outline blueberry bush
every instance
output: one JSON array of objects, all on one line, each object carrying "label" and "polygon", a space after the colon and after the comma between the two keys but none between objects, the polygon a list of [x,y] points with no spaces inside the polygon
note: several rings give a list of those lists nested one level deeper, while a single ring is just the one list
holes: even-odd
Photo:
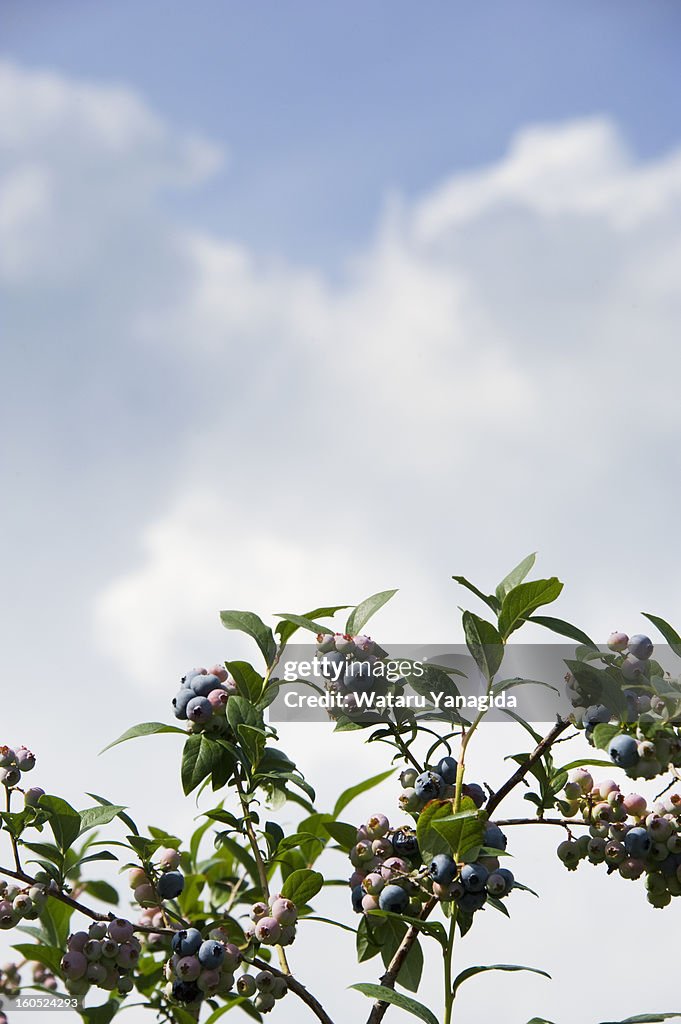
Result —
[{"label": "blueberry bush", "polygon": [[[183,794],[214,794],[194,833],[185,840],[157,827],[139,828],[127,808],[90,793],[91,805],[79,812],[63,799],[27,782],[36,770],[36,757],[24,746],[0,745],[0,773],[5,805],[0,814],[0,929],[15,931],[17,960],[0,968],[0,1024],[6,1024],[13,1000],[67,1001],[89,1024],[106,1024],[132,1001],[148,1008],[159,1020],[212,1023],[232,1009],[259,1021],[284,998],[301,1001],[299,1012],[332,1024],[331,1012],[295,963],[295,935],[311,920],[355,932],[358,961],[378,960],[377,981],[352,986],[367,997],[367,1024],[379,1024],[393,1005],[427,1024],[458,1020],[456,998],[463,984],[483,971],[543,971],[515,964],[487,964],[453,973],[454,950],[484,912],[508,913],[524,884],[517,878],[509,837],[517,826],[550,826],[561,833],[556,855],[570,873],[587,861],[617,879],[638,882],[652,907],[664,909],[681,893],[681,794],[673,788],[681,776],[681,685],[656,661],[650,637],[616,632],[600,647],[575,625],[537,612],[558,598],[563,586],[556,578],[528,580],[535,558],[529,555],[489,595],[459,575],[453,578],[485,605],[485,614],[464,610],[462,624],[467,647],[491,697],[523,682],[502,677],[507,643],[529,621],[576,644],[566,667],[566,692],[572,711],[559,716],[543,734],[513,712],[531,749],[509,754],[514,770],[497,790],[467,777],[467,754],[488,713],[485,707],[470,716],[429,706],[418,711],[394,701],[382,715],[363,713],[359,696],[370,687],[399,695],[410,676],[388,679],[379,671],[389,654],[363,630],[394,592],[378,593],[355,607],[319,607],[304,615],[282,614],[273,630],[252,612],[222,611],[223,626],[249,634],[260,652],[256,664],[233,660],[187,672],[168,706],[169,720],[136,725],[110,745],[165,732],[183,736],[180,777]],[[386,771],[341,792],[332,813],[316,809],[314,788],[282,749],[266,709],[288,683],[277,672],[293,635],[312,635],[328,692],[339,698],[328,718],[335,731],[366,730],[367,741],[387,744]],[[351,800],[392,776],[396,784],[395,805],[358,823],[345,818]],[[433,1010],[417,998],[426,942],[442,954],[443,1005]],[[322,917],[325,887],[346,884],[356,926]],[[101,861],[116,861],[127,879],[130,913],[119,914],[120,892],[91,873]],[[557,764],[555,748],[582,733],[594,748],[594,756]],[[505,817],[501,805],[520,786],[531,806],[526,817]],[[327,848],[341,853],[348,868],[341,880],[319,870]],[[429,684],[457,693],[457,671],[431,665]],[[681,638],[665,620],[647,615],[667,645],[681,658]],[[285,835],[276,813],[292,802],[301,810],[295,832]],[[628,781],[659,779],[659,794],[652,800],[629,790]],[[673,1012],[628,1018],[643,1023],[681,1016]],[[349,611],[342,633],[323,623]],[[93,909],[92,898],[116,910]],[[596,778],[598,768],[617,778]],[[101,832],[116,825],[115,839]],[[530,1024],[552,1024],[537,1016]]]}]

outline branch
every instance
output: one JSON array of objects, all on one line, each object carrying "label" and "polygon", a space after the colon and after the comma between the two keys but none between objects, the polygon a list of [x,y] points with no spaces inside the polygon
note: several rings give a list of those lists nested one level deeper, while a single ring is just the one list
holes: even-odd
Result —
[{"label": "branch", "polygon": [[[386,973],[380,978],[380,984],[393,989],[397,977],[419,933],[418,927],[411,925],[408,929],[401,943],[389,964]],[[366,1024],[380,1024],[390,1004],[384,1001],[379,1000],[374,1003]],[[419,915],[419,920],[425,920],[439,901],[432,896]]]},{"label": "branch", "polygon": [[[46,892],[48,897],[55,899],[88,917],[94,921],[109,922],[116,918],[113,913],[104,914],[96,912],[61,891],[54,891],[48,888]],[[43,884],[23,871],[16,871],[0,866],[0,874],[32,886],[43,886]],[[150,926],[134,925],[134,930],[142,933],[167,934],[173,935],[176,933],[171,929],[166,929]]]},{"label": "branch", "polygon": [[493,823],[501,827],[506,827],[516,825],[534,824],[545,825],[554,825],[564,827],[569,829],[574,826],[582,826],[589,827],[592,823],[579,818],[575,819],[551,818],[535,818],[495,819]]},{"label": "branch", "polygon": [[527,761],[519,767],[515,773],[489,798],[486,807],[487,813],[490,815],[502,801],[525,777],[534,765],[552,745],[559,735],[569,727],[570,722],[559,718],[551,730],[541,741],[530,755]]},{"label": "branch", "polygon": [[317,999],[299,982],[290,974],[280,971],[267,962],[263,961],[256,957],[251,958],[244,958],[245,961],[262,970],[266,970],[278,977],[284,978],[289,989],[303,1001],[323,1024],[335,1024],[333,1022]]}]

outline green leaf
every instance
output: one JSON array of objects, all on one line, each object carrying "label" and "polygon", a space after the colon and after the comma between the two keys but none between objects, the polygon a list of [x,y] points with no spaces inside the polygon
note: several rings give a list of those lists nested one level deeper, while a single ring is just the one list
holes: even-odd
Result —
[{"label": "green leaf", "polygon": [[394,774],[394,768],[390,770],[380,773],[343,791],[338,798],[335,805],[333,813],[334,818],[337,818],[347,805],[358,796],[380,784]]},{"label": "green leaf", "polygon": [[556,601],[564,586],[555,576],[548,579],[522,583],[507,593],[503,601],[499,618],[499,631],[505,640],[525,622],[535,609],[542,605]]},{"label": "green leaf", "polygon": [[[332,617],[339,611],[353,607],[349,605],[342,606],[324,606],[312,610],[301,617],[288,615],[285,621],[280,622],[276,627],[275,631],[280,638],[281,645],[287,643],[291,636],[297,631],[298,625],[293,621],[302,618],[308,621],[314,620],[319,617]],[[329,632],[328,627],[323,627],[319,632]]]},{"label": "green leaf", "polygon": [[316,635],[321,634],[333,634],[333,627],[323,625],[316,622],[312,619],[305,616],[289,613],[273,613],[278,617],[298,627],[311,631]]},{"label": "green leaf", "polygon": [[403,922],[407,922],[409,926],[415,928],[427,935],[436,939],[445,950],[448,942],[446,930],[440,922],[425,921],[418,918],[406,917],[388,911],[378,910],[373,910],[368,912],[369,916],[373,918],[391,918]]},{"label": "green leaf", "polygon": [[353,635],[358,635],[370,618],[397,593],[397,590],[389,590],[377,593],[368,598],[355,607],[348,618],[346,625],[346,633]]},{"label": "green leaf", "polygon": [[[119,811],[118,816],[127,826],[134,835],[139,835],[139,831],[133,819],[125,813]],[[94,793],[88,792],[87,795],[103,806],[112,806],[112,802]]]},{"label": "green leaf", "polygon": [[494,684],[492,691],[494,695],[507,691],[516,687],[527,685],[538,685],[551,690],[560,695],[560,690],[552,685],[540,680],[536,680],[520,678],[511,678],[513,679],[501,680]]},{"label": "green leaf", "polygon": [[411,1014],[427,1024],[438,1024],[437,1018],[426,1006],[414,999],[385,986],[368,983],[360,983],[349,987],[360,992],[372,1000],[379,1000],[396,1006]]},{"label": "green leaf", "polygon": [[119,895],[116,889],[110,884],[103,880],[87,881],[84,885],[84,889],[90,894],[103,902],[115,905],[119,904]]},{"label": "green leaf", "polygon": [[448,841],[433,827],[436,819],[451,815],[453,805],[451,800],[440,801],[432,800],[421,810],[417,823],[417,842],[424,863],[428,863],[437,853],[450,853],[450,847]]},{"label": "green leaf", "polygon": [[246,611],[224,610],[220,612],[221,623],[228,629],[241,631],[252,637],[256,642],[268,666],[271,665],[276,655],[277,646],[272,632],[255,613]]},{"label": "green leaf", "polygon": [[81,826],[79,835],[93,828],[110,823],[116,817],[122,812],[126,810],[125,805],[112,805],[87,808],[80,812]]},{"label": "green leaf", "polygon": [[656,1013],[637,1015],[618,1022],[606,1022],[606,1024],[655,1024],[669,1019],[673,1019],[681,1017],[681,1012]]},{"label": "green leaf", "polygon": [[675,629],[670,624],[660,617],[649,613],[641,613],[647,618],[656,626],[676,655],[681,657],[681,637]]},{"label": "green leaf", "polygon": [[499,612],[501,605],[499,600],[493,595],[486,595],[468,580],[462,576],[455,575],[451,578],[472,592],[478,597],[496,613]]},{"label": "green leaf", "polygon": [[219,761],[221,749],[218,743],[212,741],[202,734],[188,735],[183,751],[181,769],[181,777],[184,794],[188,795],[206,778],[210,775],[214,767]]},{"label": "green leaf", "polygon": [[[621,726],[607,723],[602,723],[595,726],[592,736],[594,744],[597,748],[607,750],[612,739],[621,732]],[[611,762],[610,767],[613,767]]]},{"label": "green leaf", "polygon": [[485,678],[490,682],[500,667],[504,652],[502,639],[495,626],[469,611],[464,611],[462,620],[467,646],[478,667]]},{"label": "green leaf", "polygon": [[60,965],[63,952],[59,947],[40,944],[36,945],[28,944],[18,944],[13,947],[22,957],[31,962],[36,962],[48,967],[51,972],[57,975],[61,973]]},{"label": "green leaf", "polygon": [[526,1024],[554,1024],[554,1022],[549,1021],[544,1018],[534,1017]]},{"label": "green leaf", "polygon": [[527,620],[541,625],[558,634],[569,638],[594,650],[598,650],[598,646],[580,629],[572,624],[561,619],[547,616],[532,616]]},{"label": "green leaf", "polygon": [[536,552],[530,554],[519,563],[500,583],[496,588],[496,596],[499,602],[502,602],[507,593],[523,582],[534,565],[536,557]]},{"label": "green leaf", "polygon": [[326,822],[323,827],[344,851],[348,852],[357,843],[357,829],[354,825],[343,822]]},{"label": "green leaf", "polygon": [[432,828],[444,838],[453,854],[461,856],[472,847],[481,845],[484,833],[484,824],[480,812],[471,798],[465,796],[461,802],[462,811],[444,816],[437,815],[432,821]]},{"label": "green leaf", "polygon": [[[555,770],[554,778],[561,774],[566,773],[576,768],[584,766],[606,767],[612,769],[613,765],[613,762],[604,760],[585,758],[587,759],[577,759]],[[613,728],[612,726],[607,728]]]},{"label": "green leaf", "polygon": [[185,730],[180,728],[163,723],[157,722],[149,722],[139,724],[130,728],[117,739],[104,748],[100,753],[103,753],[121,743],[134,738],[156,734],[167,733],[179,733],[186,736]]},{"label": "green leaf", "polygon": [[323,874],[310,869],[302,869],[293,872],[286,878],[281,891],[283,896],[300,906],[308,903],[322,889],[324,882]]},{"label": "green leaf", "polygon": [[255,705],[261,698],[264,686],[264,680],[249,663],[241,661],[231,661],[225,663],[227,669],[235,680],[240,696]]},{"label": "green leaf", "polygon": [[70,848],[80,834],[81,820],[79,813],[64,800],[58,797],[49,795],[42,795],[39,801],[39,807],[48,814],[50,826],[59,849],[64,852]]},{"label": "green leaf", "polygon": [[544,977],[550,980],[551,976],[547,972],[535,968],[506,964],[496,964],[492,965],[471,967],[461,972],[456,978],[453,985],[452,993],[455,996],[458,989],[466,980],[478,974],[491,971],[514,972],[520,971],[533,973]]},{"label": "green leaf", "polygon": [[106,1002],[98,1006],[82,1008],[79,1012],[81,1016],[87,1024],[109,1024],[117,1013],[120,1005],[116,999],[111,999]]}]

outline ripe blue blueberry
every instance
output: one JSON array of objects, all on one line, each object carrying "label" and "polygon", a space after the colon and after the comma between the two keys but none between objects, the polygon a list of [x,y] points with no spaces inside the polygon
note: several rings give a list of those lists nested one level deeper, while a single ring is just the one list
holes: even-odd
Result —
[{"label": "ripe blue blueberry", "polygon": [[458,905],[461,910],[467,913],[473,913],[482,908],[487,898],[487,894],[485,890],[478,892],[465,891],[462,897],[458,900]]},{"label": "ripe blue blueberry", "polygon": [[199,930],[195,928],[189,928],[176,932],[173,936],[171,944],[172,951],[182,957],[191,956],[197,953],[203,941],[202,936]]},{"label": "ripe blue blueberry", "polygon": [[176,980],[172,986],[172,997],[179,1002],[188,1004],[193,1002],[200,998],[201,994],[200,990],[195,981],[186,981]]},{"label": "ripe blue blueberry", "polygon": [[585,726],[600,724],[604,724],[610,721],[611,714],[611,710],[604,705],[601,704],[588,707],[584,713],[583,718]]},{"label": "ripe blue blueberry", "polygon": [[365,894],[365,890],[361,884],[357,884],[352,890],[352,908],[355,913],[362,913],[362,900]]},{"label": "ripe blue blueberry", "polygon": [[634,657],[642,660],[646,660],[650,658],[653,652],[653,644],[650,638],[641,634],[637,634],[629,637],[628,648],[628,654]]},{"label": "ripe blue blueberry", "polygon": [[641,676],[645,674],[648,667],[646,659],[640,659],[628,653],[621,666],[621,670],[623,677],[629,681],[638,680]]},{"label": "ripe blue blueberry", "polygon": [[452,882],[456,874],[457,869],[456,864],[452,857],[446,854],[438,854],[433,857],[429,867],[429,874],[433,881],[441,885],[446,886]]},{"label": "ripe blue blueberry", "polygon": [[5,745],[0,745],[0,768],[7,768],[13,766],[15,763],[15,751]]},{"label": "ripe blue blueberry", "polygon": [[651,852],[653,841],[650,835],[646,829],[637,826],[629,830],[624,838],[624,846],[629,857],[634,858],[644,858]]},{"label": "ripe blue blueberry", "polygon": [[172,703],[174,710],[175,717],[181,720],[187,720],[187,714],[186,709],[188,704],[195,696],[191,689],[181,689],[173,699]]},{"label": "ripe blue blueberry", "polygon": [[415,793],[419,798],[428,800],[435,799],[441,795],[444,789],[445,783],[440,775],[431,771],[425,771],[416,778],[414,785]]},{"label": "ripe blue blueberry", "polygon": [[635,738],[627,734],[619,734],[611,740],[608,750],[611,760],[618,766],[626,769],[632,767],[638,763],[639,759],[638,745]]},{"label": "ripe blue blueberry", "polygon": [[198,958],[203,968],[211,970],[217,968],[222,964],[225,955],[223,945],[219,942],[212,940],[208,940],[203,942],[198,951]]},{"label": "ripe blue blueberry", "polygon": [[483,890],[489,877],[489,873],[485,867],[479,864],[466,864],[461,868],[460,879],[462,884],[467,892],[477,893]]},{"label": "ripe blue blueberry", "polygon": [[205,697],[212,691],[220,688],[220,681],[217,676],[210,674],[198,675],[193,678],[190,685],[191,689],[196,696]]},{"label": "ripe blue blueberry", "polygon": [[379,895],[378,900],[380,909],[400,914],[405,912],[408,908],[409,904],[409,897],[406,891],[399,886],[391,884],[386,886]]},{"label": "ripe blue blueberry", "polygon": [[180,871],[168,871],[160,876],[157,885],[158,896],[163,900],[175,898],[181,894],[184,888],[184,877]]},{"label": "ripe blue blueberry", "polygon": [[410,858],[418,856],[419,850],[415,832],[407,827],[405,827],[394,832],[391,838],[392,845],[395,853],[398,857],[405,857]]},{"label": "ripe blue blueberry", "polygon": [[207,698],[195,696],[188,703],[186,707],[187,718],[192,721],[198,724],[203,724],[211,718],[213,711],[213,707]]},{"label": "ripe blue blueberry", "polygon": [[505,851],[507,847],[507,837],[496,824],[489,823],[485,829],[483,837],[483,846],[497,850]]},{"label": "ripe blue blueberry", "polygon": [[448,785],[453,785],[456,783],[457,767],[457,762],[452,756],[446,756],[439,761],[435,769],[436,773],[440,775]]},{"label": "ripe blue blueberry", "polygon": [[35,766],[36,761],[35,756],[28,748],[21,746],[16,748],[15,752],[16,766],[22,772],[26,772],[32,770]]},{"label": "ripe blue blueberry", "polygon": [[462,794],[472,799],[476,806],[476,807],[481,808],[485,802],[486,797],[484,791],[480,785],[476,783],[464,784]]}]

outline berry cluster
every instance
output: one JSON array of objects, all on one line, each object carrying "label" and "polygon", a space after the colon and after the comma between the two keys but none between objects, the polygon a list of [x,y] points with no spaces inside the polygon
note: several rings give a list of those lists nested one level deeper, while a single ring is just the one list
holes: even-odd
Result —
[{"label": "berry cluster", "polygon": [[236,693],[236,684],[223,665],[215,665],[210,668],[194,668],[182,678],[180,689],[172,701],[175,717],[180,720],[191,722],[199,731],[204,730],[209,724],[219,732],[226,730],[225,708],[230,695]]},{"label": "berry cluster", "polygon": [[15,926],[22,920],[36,920],[46,902],[50,880],[46,877],[48,882],[47,886],[39,884],[22,887],[0,879],[0,929],[7,930]]},{"label": "berry cluster", "polygon": [[157,852],[155,865],[150,873],[139,867],[132,868],[128,875],[128,881],[135,899],[142,907],[158,909],[163,901],[177,898],[184,891],[184,875],[178,870],[181,860],[181,854],[173,848],[162,848]]},{"label": "berry cluster", "polygon": [[21,979],[18,965],[14,963],[6,963],[0,970],[0,996],[5,996],[9,999],[13,999],[20,993],[21,987]]},{"label": "berry cluster", "polygon": [[590,772],[582,768],[572,772],[563,792],[572,813],[581,812],[583,820],[590,823],[589,834],[561,842],[557,851],[559,858],[569,870],[575,870],[582,859],[597,864],[605,864],[609,874],[616,872],[623,878],[637,880],[644,875],[648,901],[656,908],[668,906],[673,896],[681,896],[681,794],[668,795],[659,800],[649,809],[645,797],[635,793],[623,795],[615,782],[608,779],[595,784]]},{"label": "berry cluster", "polygon": [[483,854],[473,863],[458,864],[450,854],[439,853],[427,864],[423,864],[414,830],[408,826],[392,829],[385,815],[376,814],[358,829],[356,845],[350,850],[350,859],[355,869],[349,881],[352,893],[352,906],[356,913],[367,913],[376,909],[414,916],[420,912],[422,904],[433,894],[443,903],[455,902],[461,911],[471,914],[482,908],[489,897],[499,899],[509,895],[515,881],[512,872],[501,868],[494,851],[504,852],[507,844],[506,836],[496,825],[488,823],[483,838]]},{"label": "berry cluster", "polygon": [[55,976],[47,967],[39,963],[33,964],[32,973],[34,984],[49,991],[56,991],[58,986],[57,980]]},{"label": "berry cluster", "polygon": [[252,924],[246,930],[246,935],[265,945],[290,945],[295,938],[298,915],[297,907],[292,901],[277,893],[270,897],[269,904],[262,902],[255,903],[251,909]]},{"label": "berry cluster", "polygon": [[134,925],[121,917],[108,922],[94,922],[87,931],[80,931],[68,936],[67,951],[60,962],[69,994],[84,996],[92,985],[108,991],[116,990],[122,995],[129,993],[134,987],[133,973],[140,956],[141,945],[134,933]]},{"label": "berry cluster", "polygon": [[356,709],[355,694],[374,691],[385,687],[388,682],[381,659],[386,656],[386,652],[368,636],[338,633],[318,634],[316,653],[322,673],[326,680],[326,687],[329,692],[343,696],[345,708],[350,713]]},{"label": "berry cluster", "polygon": [[[444,757],[433,767],[421,773],[412,767],[401,772],[400,779],[403,791],[399,798],[399,805],[402,810],[416,814],[432,799],[448,799],[454,796],[458,764],[453,757]],[[462,785],[462,796],[469,796],[479,809],[485,803],[485,792],[478,783]]]},{"label": "berry cluster", "polygon": [[35,755],[27,748],[23,746],[19,746],[13,749],[3,744],[0,748],[0,782],[9,788],[17,786],[21,780],[22,773],[29,772],[35,767],[36,761]]},{"label": "berry cluster", "polygon": [[236,982],[236,990],[239,995],[244,998],[252,999],[253,1008],[261,1013],[269,1012],[274,1006],[276,1001],[284,997],[288,991],[288,986],[285,978],[280,975],[275,975],[270,971],[265,969],[254,975],[247,973],[243,973]]},{"label": "berry cluster", "polygon": [[171,943],[172,955],[165,965],[164,971],[167,982],[166,994],[168,998],[183,1004],[198,1003],[207,996],[226,995],[234,988],[234,972],[242,959],[238,947],[228,941],[226,935],[219,929],[212,931],[206,940],[197,928],[191,927],[176,932]]}]

